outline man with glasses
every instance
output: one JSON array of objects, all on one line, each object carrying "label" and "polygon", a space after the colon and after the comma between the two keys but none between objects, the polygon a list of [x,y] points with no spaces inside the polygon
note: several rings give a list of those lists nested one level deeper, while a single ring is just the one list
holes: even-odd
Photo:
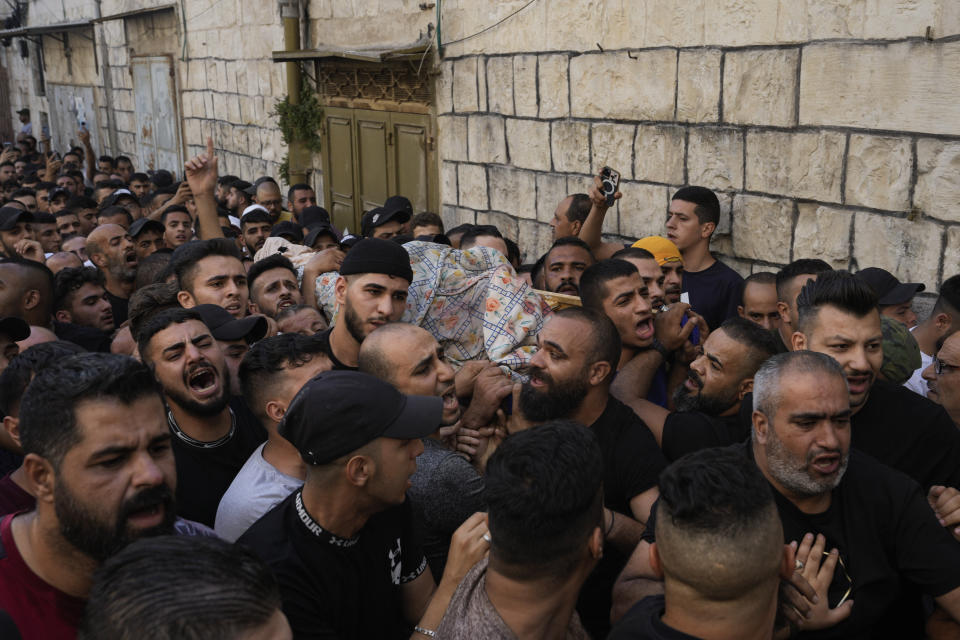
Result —
[{"label": "man with glasses", "polygon": [[960,334],[955,333],[938,340],[936,353],[930,365],[923,370],[922,375],[927,385],[927,397],[944,408],[955,423],[960,427]]},{"label": "man with glasses", "polygon": [[[960,546],[938,521],[919,484],[851,447],[851,400],[844,371],[832,357],[811,351],[796,351],[771,357],[760,368],[754,378],[751,442],[733,446],[748,459],[753,460],[773,489],[786,543],[796,545],[796,569],[817,593],[801,606],[806,616],[787,611],[803,635],[816,630],[816,638],[924,638],[925,614],[920,594],[933,598],[940,616],[960,621]],[[645,582],[657,575],[649,559],[649,539],[639,544],[613,593],[621,607],[636,602]],[[704,564],[723,563],[709,547],[702,560]],[[657,529],[653,511],[644,538]],[[753,588],[745,583],[742,592]]]}]

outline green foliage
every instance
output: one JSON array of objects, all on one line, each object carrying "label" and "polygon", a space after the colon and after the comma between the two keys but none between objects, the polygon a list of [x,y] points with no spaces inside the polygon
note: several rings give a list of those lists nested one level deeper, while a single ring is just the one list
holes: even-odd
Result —
[{"label": "green foliage", "polygon": [[[323,111],[316,94],[304,75],[301,90],[299,104],[291,104],[288,95],[276,102],[273,114],[278,118],[278,123],[284,143],[289,146],[294,140],[300,141],[311,152],[316,153],[321,151],[321,140],[320,131],[323,120]],[[284,181],[289,182],[289,149],[281,164],[280,169]]]}]

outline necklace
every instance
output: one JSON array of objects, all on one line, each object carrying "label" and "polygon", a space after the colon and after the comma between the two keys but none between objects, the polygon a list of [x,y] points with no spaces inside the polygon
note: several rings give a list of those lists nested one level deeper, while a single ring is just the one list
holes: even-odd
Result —
[{"label": "necklace", "polygon": [[167,416],[169,425],[174,435],[183,442],[194,447],[204,449],[210,449],[219,447],[231,440],[235,433],[236,429],[236,417],[234,411],[228,407],[231,418],[231,426],[229,432],[222,437],[214,441],[205,442],[193,438],[182,431],[173,415],[172,410],[168,409]]}]

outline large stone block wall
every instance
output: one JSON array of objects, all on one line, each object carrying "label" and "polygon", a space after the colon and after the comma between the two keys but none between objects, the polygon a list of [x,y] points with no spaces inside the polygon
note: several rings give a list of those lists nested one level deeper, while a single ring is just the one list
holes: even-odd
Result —
[{"label": "large stone block wall", "polygon": [[[702,0],[691,2],[627,2],[611,1],[536,3],[491,31],[445,48],[439,69],[437,105],[444,219],[448,224],[508,219],[530,261],[550,245],[549,221],[558,202],[568,193],[584,190],[593,174],[606,163],[621,171],[623,199],[607,216],[605,234],[626,240],[662,231],[670,195],[681,186],[695,183],[716,190],[724,210],[713,248],[742,273],[772,269],[800,257],[820,257],[840,268],[882,267],[935,291],[942,279],[960,272],[960,105],[960,10],[953,1],[918,3],[815,0],[796,2]],[[472,3],[445,1],[443,40],[462,38],[522,7],[522,2]]]}]

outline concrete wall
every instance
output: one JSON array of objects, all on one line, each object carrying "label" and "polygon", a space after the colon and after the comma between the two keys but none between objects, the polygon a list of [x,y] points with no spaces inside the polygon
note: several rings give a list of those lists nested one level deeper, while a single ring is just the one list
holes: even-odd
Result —
[{"label": "concrete wall", "polygon": [[[804,257],[822,257],[838,267],[882,266],[902,278],[925,282],[930,289],[960,269],[960,89],[960,4],[953,1],[841,0],[556,0],[536,3],[485,34],[446,47],[439,66],[438,97],[443,215],[448,224],[492,221],[517,234],[529,257],[549,245],[548,221],[560,197],[583,188],[597,169],[607,163],[623,173],[623,202],[608,214],[605,232],[625,239],[662,231],[669,195],[682,184],[703,184],[719,194],[725,212],[713,246],[744,274]],[[450,0],[443,3],[442,39],[446,42],[466,37],[520,9],[526,2],[479,3]]]}]

